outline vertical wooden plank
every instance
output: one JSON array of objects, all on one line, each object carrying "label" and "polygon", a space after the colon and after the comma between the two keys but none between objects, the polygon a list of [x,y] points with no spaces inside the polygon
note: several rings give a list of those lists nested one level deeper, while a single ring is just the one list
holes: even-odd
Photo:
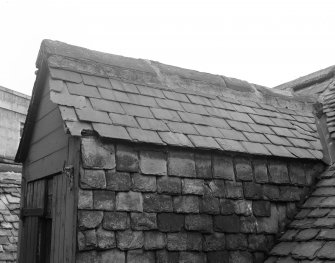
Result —
[{"label": "vertical wooden plank", "polygon": [[62,183],[61,194],[60,199],[61,197],[61,209],[62,213],[61,218],[61,235],[60,239],[64,241],[61,243],[60,244],[59,252],[60,258],[60,262],[64,263],[65,261],[65,249],[66,245],[65,238],[65,225],[67,220],[67,216],[66,212],[67,212],[66,208],[67,196],[67,178],[65,174],[62,174],[60,175]]},{"label": "vertical wooden plank", "polygon": [[57,225],[56,227],[57,217],[57,213],[56,215],[57,209],[56,211],[57,205],[57,186],[58,182],[57,180],[57,176],[54,176],[53,179],[53,188],[52,186],[53,191],[53,195],[52,214],[52,231],[51,244],[51,248],[50,263],[55,263],[56,251],[55,252],[56,239]]}]

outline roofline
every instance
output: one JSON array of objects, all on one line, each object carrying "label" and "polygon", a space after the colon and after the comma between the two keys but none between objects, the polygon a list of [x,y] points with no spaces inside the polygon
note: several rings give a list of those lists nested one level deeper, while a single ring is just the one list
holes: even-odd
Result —
[{"label": "roofline", "polygon": [[30,100],[31,97],[30,96],[14,90],[6,88],[2,86],[0,86],[0,90],[10,94],[12,94],[25,99]]},{"label": "roofline", "polygon": [[296,92],[300,90],[315,84],[318,83],[322,82],[333,77],[334,77],[335,71],[335,66],[331,66],[326,68],[309,74],[298,78],[293,80],[279,85],[274,87],[274,89],[285,90],[290,90],[294,92]]}]

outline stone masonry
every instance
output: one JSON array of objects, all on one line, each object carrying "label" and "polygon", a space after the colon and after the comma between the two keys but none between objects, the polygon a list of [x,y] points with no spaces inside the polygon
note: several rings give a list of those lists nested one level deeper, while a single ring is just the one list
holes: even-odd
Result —
[{"label": "stone masonry", "polygon": [[81,145],[82,157],[78,202],[77,263],[147,263],[188,262],[197,263],[206,262],[210,263],[263,262],[276,239],[282,232],[287,224],[294,216],[298,207],[308,194],[315,177],[325,168],[318,162],[303,162],[302,160],[253,156],[249,155],[183,150],[166,147],[131,146],[118,143],[107,143],[91,137],[83,137]]}]

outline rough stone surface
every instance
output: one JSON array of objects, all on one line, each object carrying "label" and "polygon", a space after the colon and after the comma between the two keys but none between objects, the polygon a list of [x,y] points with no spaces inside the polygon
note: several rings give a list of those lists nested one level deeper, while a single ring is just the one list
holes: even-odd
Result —
[{"label": "rough stone surface", "polygon": [[179,196],[173,198],[174,211],[178,213],[198,213],[199,211],[199,198],[195,196]]},{"label": "rough stone surface", "polygon": [[159,230],[163,232],[176,232],[181,231],[184,225],[184,215],[171,213],[161,213],[157,215],[158,227]]},{"label": "rough stone surface", "polygon": [[99,190],[95,190],[93,193],[93,205],[94,209],[101,210],[111,211],[114,210],[115,206],[115,193],[111,191]]},{"label": "rough stone surface", "polygon": [[83,170],[82,168],[80,175],[81,175],[80,180],[81,178],[80,183],[81,188],[86,189],[102,189],[106,188],[106,181],[105,172],[102,170],[89,170],[87,169]]},{"label": "rough stone surface", "polygon": [[140,154],[140,169],[143,174],[156,175],[165,175],[167,174],[167,170],[166,153],[162,152],[154,151],[141,151]]},{"label": "rough stone surface", "polygon": [[100,249],[108,249],[116,247],[116,244],[115,233],[111,231],[107,231],[101,228],[96,231],[97,245]]},{"label": "rough stone surface", "polygon": [[185,220],[185,229],[192,231],[207,232],[212,232],[213,230],[213,225],[212,216],[206,215],[186,215]]},{"label": "rough stone surface", "polygon": [[135,231],[128,230],[124,231],[119,231],[117,234],[117,245],[121,250],[130,249],[135,249],[142,248],[144,243],[144,236],[142,231]]},{"label": "rough stone surface", "polygon": [[157,218],[155,213],[131,213],[131,228],[135,230],[146,230],[157,229]]},{"label": "rough stone surface", "polygon": [[270,162],[268,168],[269,166],[269,169],[270,181],[274,183],[279,184],[289,183],[290,181],[287,167],[288,166],[283,163],[277,162]]},{"label": "rough stone surface", "polygon": [[132,147],[123,145],[118,145],[116,149],[116,167],[118,171],[129,172],[137,172],[139,168],[139,161],[138,154]]},{"label": "rough stone surface", "polygon": [[181,179],[176,177],[172,177],[165,176],[158,178],[157,179],[157,192],[160,193],[166,194],[175,195],[181,194]]},{"label": "rough stone surface", "polygon": [[170,152],[168,159],[168,171],[169,175],[183,177],[196,177],[196,172],[195,165],[194,154],[185,152]]},{"label": "rough stone surface", "polygon": [[132,189],[133,191],[148,192],[154,192],[157,190],[156,183],[156,177],[154,176],[148,176],[135,173],[132,177]]},{"label": "rough stone surface", "polygon": [[172,212],[173,210],[172,200],[171,196],[158,194],[147,194],[143,195],[143,203],[144,211],[147,212]]},{"label": "rough stone surface", "polygon": [[79,189],[78,196],[78,209],[93,209],[93,193],[92,191]]},{"label": "rough stone surface", "polygon": [[126,253],[117,249],[113,249],[111,250],[107,250],[99,253],[100,259],[101,259],[101,263],[126,263],[125,255]]},{"label": "rough stone surface", "polygon": [[198,178],[212,178],[212,158],[210,154],[195,154],[196,176],[197,175]]},{"label": "rough stone surface", "polygon": [[85,229],[89,229],[97,227],[101,222],[103,218],[103,212],[99,211],[87,211],[79,210],[78,213],[78,221],[79,227]]},{"label": "rough stone surface", "polygon": [[253,173],[250,161],[249,160],[240,158],[235,161],[236,177],[237,180],[246,181],[252,181],[253,179]]},{"label": "rough stone surface", "polygon": [[121,192],[117,194],[116,199],[116,209],[119,211],[125,211],[138,212],[142,212],[143,210],[143,199],[141,194],[136,192],[132,192],[131,191],[127,192]]},{"label": "rough stone surface", "polygon": [[131,187],[131,181],[130,174],[128,173],[111,171],[107,171],[106,174],[107,189],[117,191],[129,191]]},{"label": "rough stone surface", "polygon": [[105,212],[104,215],[103,224],[103,228],[109,230],[124,230],[128,228],[129,228],[129,220],[128,216],[126,212]]},{"label": "rough stone surface", "polygon": [[153,252],[140,250],[132,250],[127,253],[127,263],[155,263],[155,255]]},{"label": "rough stone surface", "polygon": [[233,162],[231,157],[223,156],[214,156],[213,159],[213,177],[218,178],[220,178],[230,180],[234,180],[235,178],[234,171]]},{"label": "rough stone surface", "polygon": [[183,179],[182,182],[182,193],[185,194],[203,195],[204,193],[204,181],[199,179]]},{"label": "rough stone surface", "polygon": [[146,250],[150,250],[163,249],[166,245],[166,235],[160,232],[146,231],[144,233],[144,247]]}]

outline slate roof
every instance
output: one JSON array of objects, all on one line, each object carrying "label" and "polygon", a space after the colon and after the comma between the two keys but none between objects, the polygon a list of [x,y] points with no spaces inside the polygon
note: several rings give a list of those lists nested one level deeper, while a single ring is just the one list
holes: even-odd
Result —
[{"label": "slate roof", "polygon": [[209,149],[294,158],[322,159],[322,149],[317,132],[310,99],[302,97],[295,97],[286,92],[275,91],[240,80],[217,75],[213,75],[166,65],[152,61],[122,57],[89,50],[45,39],[42,44],[37,62],[37,68],[48,67],[50,74],[49,84],[51,101],[58,105],[69,134],[80,137],[83,131],[96,131],[101,137],[154,144]]},{"label": "slate roof", "polygon": [[270,252],[270,256],[266,263],[293,262],[335,262],[335,166],[333,166],[321,176],[315,190],[303,205],[301,210],[296,216],[294,221],[290,223],[287,231],[282,236],[279,243]]}]

